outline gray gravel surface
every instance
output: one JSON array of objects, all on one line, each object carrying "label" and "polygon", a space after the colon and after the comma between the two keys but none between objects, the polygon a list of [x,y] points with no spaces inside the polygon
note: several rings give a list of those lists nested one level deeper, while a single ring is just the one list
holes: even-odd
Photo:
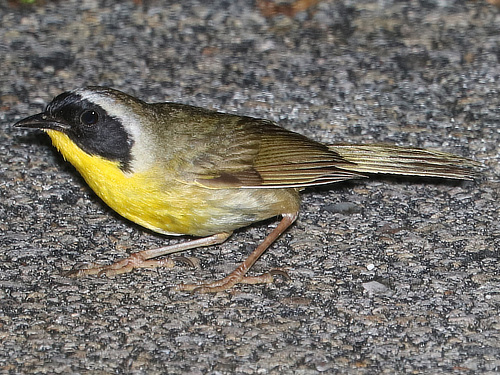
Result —
[{"label": "gray gravel surface", "polygon": [[[499,221],[500,67],[500,10],[485,1],[326,1],[294,15],[264,16],[254,1],[148,1],[48,0],[41,5],[19,7],[13,2],[0,2],[0,372],[8,374],[90,373],[173,374],[323,374],[500,374],[500,226]],[[70,280],[63,272],[86,262],[112,262],[132,252],[179,240],[159,236],[122,219],[103,204],[52,147],[44,134],[12,128],[14,121],[38,112],[59,92],[90,84],[108,85],[150,101],[177,101],[240,114],[264,117],[323,142],[384,142],[440,149],[476,159],[485,165],[481,181],[461,183],[387,178],[354,182],[306,191],[300,220],[259,260],[253,272],[284,266],[292,278],[263,286],[242,286],[214,295],[175,293],[169,289],[181,281],[194,282],[222,277],[247,255],[276,222],[270,221],[239,231],[223,245],[185,253],[199,260],[200,268],[141,270],[111,279],[92,277]]]}]

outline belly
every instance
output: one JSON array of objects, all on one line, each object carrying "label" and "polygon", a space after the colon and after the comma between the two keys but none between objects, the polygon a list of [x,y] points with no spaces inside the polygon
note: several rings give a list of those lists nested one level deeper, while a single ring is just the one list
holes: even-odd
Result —
[{"label": "belly", "polygon": [[131,184],[118,189],[114,188],[110,191],[101,187],[95,190],[108,205],[124,217],[138,224],[157,232],[170,235],[179,235],[183,234],[199,236],[205,236],[222,232],[231,232],[236,229],[280,214],[297,212],[299,208],[299,200],[297,191],[293,189],[208,189],[194,185],[178,184],[164,185],[161,190],[155,189],[144,190],[144,186],[138,187]]}]

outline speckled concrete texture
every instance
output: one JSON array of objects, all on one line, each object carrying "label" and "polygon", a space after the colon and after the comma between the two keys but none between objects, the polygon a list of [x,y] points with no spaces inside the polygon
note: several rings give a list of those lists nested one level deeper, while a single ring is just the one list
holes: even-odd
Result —
[{"label": "speckled concrete texture", "polygon": [[[0,372],[7,374],[95,373],[168,374],[500,374],[500,230],[499,217],[500,167],[500,10],[484,1],[342,1],[326,0],[292,16],[277,14],[265,17],[255,1],[176,2],[148,1],[46,0],[43,5],[15,6],[16,2],[0,2]],[[176,101],[228,112],[267,118],[322,142],[382,142],[433,148],[474,158],[485,165],[479,182],[452,182],[396,178],[365,180],[306,190],[300,220],[257,262],[254,273],[284,266],[292,278],[263,286],[242,286],[214,295],[175,293],[169,289],[180,282],[210,280],[227,274],[277,224],[271,220],[239,231],[223,245],[185,253],[200,260],[196,270],[181,264],[173,269],[141,270],[113,278],[66,279],[64,272],[86,262],[114,262],[132,252],[178,241],[151,233],[123,219],[106,207],[53,148],[45,135],[11,127],[17,120],[40,111],[53,97],[63,91],[90,84],[112,86],[149,101]]]}]

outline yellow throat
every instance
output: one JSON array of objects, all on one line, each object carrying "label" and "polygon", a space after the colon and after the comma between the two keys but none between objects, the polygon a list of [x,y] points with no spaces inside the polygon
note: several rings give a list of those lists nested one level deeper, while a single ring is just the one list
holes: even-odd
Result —
[{"label": "yellow throat", "polygon": [[79,147],[64,133],[53,130],[45,130],[50,137],[53,144],[63,156],[67,160],[75,167],[95,193],[108,205],[119,214],[136,223],[157,232],[170,235],[189,234],[189,221],[185,215],[175,215],[168,202],[171,195],[163,189],[160,181],[152,177],[155,173],[125,173],[119,166],[119,162],[106,159],[100,156],[88,154]]}]

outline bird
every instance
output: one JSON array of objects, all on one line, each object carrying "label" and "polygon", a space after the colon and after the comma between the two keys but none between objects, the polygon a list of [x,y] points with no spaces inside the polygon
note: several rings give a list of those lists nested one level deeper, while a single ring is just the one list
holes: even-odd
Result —
[{"label": "bird", "polygon": [[95,265],[70,271],[67,276],[105,275],[109,277],[128,272],[136,268],[174,267],[174,259],[165,255],[222,243],[237,229],[274,217],[281,217],[277,225],[240,265],[225,277],[211,282],[185,283],[176,286],[174,290],[204,293],[213,293],[227,290],[238,284],[272,283],[276,275],[288,276],[285,270],[277,269],[252,277],[246,273],[274,241],[297,220],[300,208],[300,192],[306,188],[373,176],[378,174],[415,176],[462,180],[476,180],[478,163],[463,157],[439,151],[385,144],[323,144],[286,129],[269,120],[224,113],[189,105],[171,102],[148,103],[125,93],[108,87],[90,86],[64,92],[53,99],[43,112],[16,122],[15,127],[39,129],[48,134],[57,150],[71,163],[98,197],[123,217],[155,232],[169,236],[187,235],[195,238],[163,247],[139,251],[110,265]]}]

